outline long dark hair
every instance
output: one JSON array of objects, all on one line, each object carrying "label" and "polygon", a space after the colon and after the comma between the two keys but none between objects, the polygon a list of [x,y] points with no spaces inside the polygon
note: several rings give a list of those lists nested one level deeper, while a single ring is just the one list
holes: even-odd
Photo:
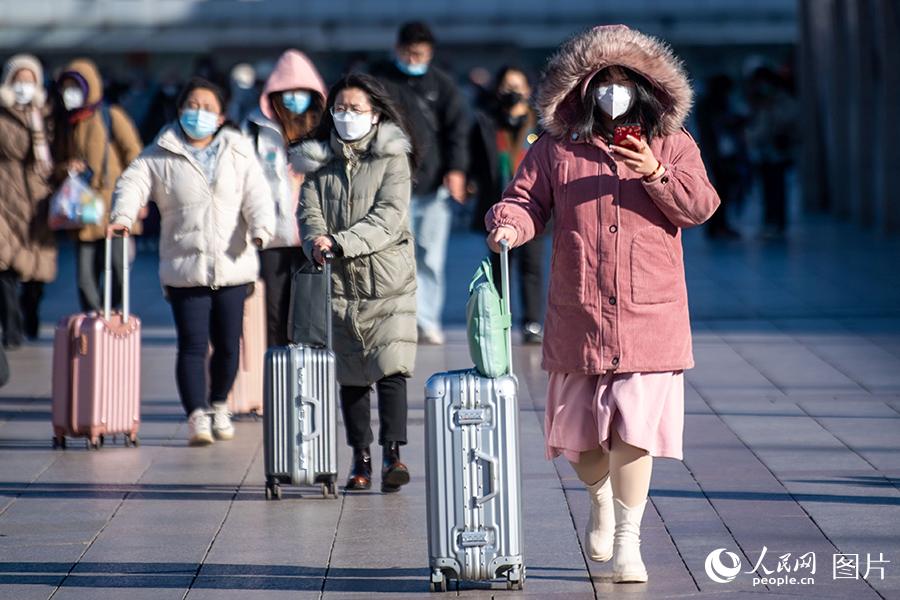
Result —
[{"label": "long dark hair", "polygon": [[629,80],[635,84],[635,102],[622,121],[641,124],[644,138],[648,142],[660,135],[662,128],[662,117],[666,106],[659,96],[665,92],[658,91],[649,80],[636,71],[620,66],[610,67],[603,69],[596,73],[589,83],[587,91],[582,99],[581,117],[575,128],[583,139],[588,139],[601,127],[595,111],[599,110],[594,102],[594,91],[606,78],[612,68],[619,69],[625,73]]},{"label": "long dark hair", "polygon": [[280,122],[282,133],[286,143],[293,144],[311,135],[316,129],[321,119],[324,109],[324,101],[320,94],[312,90],[306,90],[310,93],[311,101],[309,108],[303,114],[294,114],[286,108],[283,99],[284,91],[269,93],[269,101],[275,114]]},{"label": "long dark hair", "polygon": [[418,163],[418,148],[408,126],[405,117],[384,86],[379,80],[370,75],[362,73],[351,73],[345,75],[331,87],[322,116],[313,138],[320,141],[329,142],[334,125],[331,109],[334,105],[337,95],[342,91],[349,88],[357,88],[366,93],[374,109],[379,115],[379,122],[391,122],[398,126],[410,141],[412,148],[410,155],[411,170],[415,173]]}]

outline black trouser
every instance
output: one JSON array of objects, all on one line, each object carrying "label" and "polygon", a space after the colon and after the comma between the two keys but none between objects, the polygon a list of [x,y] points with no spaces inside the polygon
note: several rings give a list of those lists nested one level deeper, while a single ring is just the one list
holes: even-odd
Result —
[{"label": "black trouser", "polygon": [[[103,301],[101,291],[101,283],[103,278],[105,262],[105,239],[92,242],[79,241],[76,246],[77,264],[77,281],[79,292],[79,299],[83,311],[100,311],[103,307]],[[113,278],[112,301],[113,307],[119,306],[121,301],[123,262],[123,245],[127,239],[123,237],[115,237],[112,243],[112,260]]]},{"label": "black trouser", "polygon": [[780,232],[785,231],[787,218],[786,183],[786,178],[788,163],[764,163],[760,165],[760,171],[764,200],[764,223]]},{"label": "black trouser", "polygon": [[711,166],[710,172],[715,182],[715,187],[720,199],[720,205],[705,225],[706,234],[714,236],[731,230],[727,214],[728,208],[733,202],[737,203],[743,185],[740,172],[734,163],[734,160],[723,158],[720,163]]},{"label": "black trouser", "polygon": [[18,296],[18,284],[19,278],[18,273],[11,269],[0,272],[0,322],[3,332],[3,344],[15,346],[21,344],[23,340],[23,319]]},{"label": "black trouser", "polygon": [[39,310],[39,306],[43,296],[44,286],[44,282],[36,281],[27,281],[21,283],[20,304],[23,317],[24,332],[27,337],[35,340],[38,336],[40,323]]},{"label": "black trouser", "polygon": [[[177,386],[184,409],[188,415],[196,409],[208,410],[211,404],[224,403],[234,383],[239,365],[240,340],[242,331],[244,306],[248,293],[248,285],[241,285],[214,289],[203,287],[179,288],[167,287],[167,295],[172,307],[177,332],[178,346],[176,369]],[[209,385],[207,381],[206,365],[211,342],[213,355],[209,358]]]},{"label": "black trouser", "polygon": [[267,326],[267,345],[271,347],[284,346],[288,345],[288,319],[290,311],[290,303],[292,279],[293,273],[304,265],[307,260],[302,249],[298,247],[287,247],[285,248],[274,248],[260,251],[260,273],[265,285]]},{"label": "black trouser", "polygon": [[[544,295],[543,284],[544,250],[545,242],[544,237],[540,236],[525,244],[510,251],[509,256],[511,269],[513,262],[517,263],[522,303],[522,324],[541,323],[543,315],[543,299]],[[492,253],[491,257],[493,269],[493,274],[498,290],[502,294],[502,289],[500,270],[500,254]]]},{"label": "black trouser", "polygon": [[[44,282],[34,281],[19,282],[19,275],[13,269],[0,272],[0,325],[3,331],[3,339],[5,344],[16,345],[22,343],[23,335],[33,339],[38,336],[39,322],[39,305],[43,295]],[[17,297],[17,287],[20,291]]]},{"label": "black trouser", "polygon": [[[378,408],[380,424],[379,445],[385,445],[392,442],[407,444],[407,380],[403,375],[395,374],[383,378],[376,383],[378,398]],[[374,439],[370,423],[371,417],[371,387],[341,386],[341,402],[348,443],[353,449],[362,449],[370,446]]]}]

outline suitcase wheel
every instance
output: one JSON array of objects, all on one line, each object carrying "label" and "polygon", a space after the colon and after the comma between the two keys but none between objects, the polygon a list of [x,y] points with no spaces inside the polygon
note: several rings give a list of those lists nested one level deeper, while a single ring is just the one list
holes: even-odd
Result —
[{"label": "suitcase wheel", "polygon": [[52,447],[55,451],[55,449],[66,449],[66,440],[65,436],[52,437]]},{"label": "suitcase wheel", "polygon": [[336,481],[332,480],[321,484],[322,494],[325,499],[329,498],[336,499],[339,497]]},{"label": "suitcase wheel", "polygon": [[266,484],[266,488],[265,493],[266,500],[271,500],[275,499],[280,500],[282,499],[282,490],[281,486],[277,483],[272,482]]},{"label": "suitcase wheel", "polygon": [[448,581],[443,572],[439,569],[434,569],[431,574],[430,587],[430,592],[447,592],[448,586]]},{"label": "suitcase wheel", "polygon": [[523,590],[525,579],[525,569],[523,565],[522,567],[516,567],[507,571],[506,578],[507,576],[507,590]]},{"label": "suitcase wheel", "polygon": [[131,446],[137,448],[139,445],[139,440],[137,436],[124,435],[124,446],[127,447]]},{"label": "suitcase wheel", "polygon": [[93,438],[95,439],[88,438],[85,440],[86,450],[99,450],[102,445],[102,435],[101,438]]}]

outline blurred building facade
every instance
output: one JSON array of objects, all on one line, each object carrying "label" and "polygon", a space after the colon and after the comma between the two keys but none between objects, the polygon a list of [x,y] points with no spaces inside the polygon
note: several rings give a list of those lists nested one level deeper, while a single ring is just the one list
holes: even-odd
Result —
[{"label": "blurred building facade", "polygon": [[900,168],[900,120],[897,113],[900,108],[900,3],[896,0],[799,0],[801,39],[798,53],[802,112],[802,135],[801,175],[806,207],[813,209],[832,211],[840,216],[884,232],[900,232],[900,194],[895,186]]}]

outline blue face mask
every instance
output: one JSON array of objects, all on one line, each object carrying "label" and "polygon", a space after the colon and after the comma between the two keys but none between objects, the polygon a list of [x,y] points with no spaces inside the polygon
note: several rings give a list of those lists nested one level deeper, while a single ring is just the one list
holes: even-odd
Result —
[{"label": "blue face mask", "polygon": [[219,128],[219,115],[211,112],[198,109],[184,110],[181,114],[179,120],[181,126],[187,135],[194,140],[202,140],[214,134]]},{"label": "blue face mask", "polygon": [[395,63],[398,69],[403,73],[409,76],[419,77],[424,75],[428,72],[429,64],[427,63],[411,64],[405,62],[398,58],[395,58]]},{"label": "blue face mask", "polygon": [[284,92],[282,96],[282,101],[285,107],[294,114],[302,114],[307,111],[311,103],[311,94],[307,91],[294,91],[292,92]]}]

